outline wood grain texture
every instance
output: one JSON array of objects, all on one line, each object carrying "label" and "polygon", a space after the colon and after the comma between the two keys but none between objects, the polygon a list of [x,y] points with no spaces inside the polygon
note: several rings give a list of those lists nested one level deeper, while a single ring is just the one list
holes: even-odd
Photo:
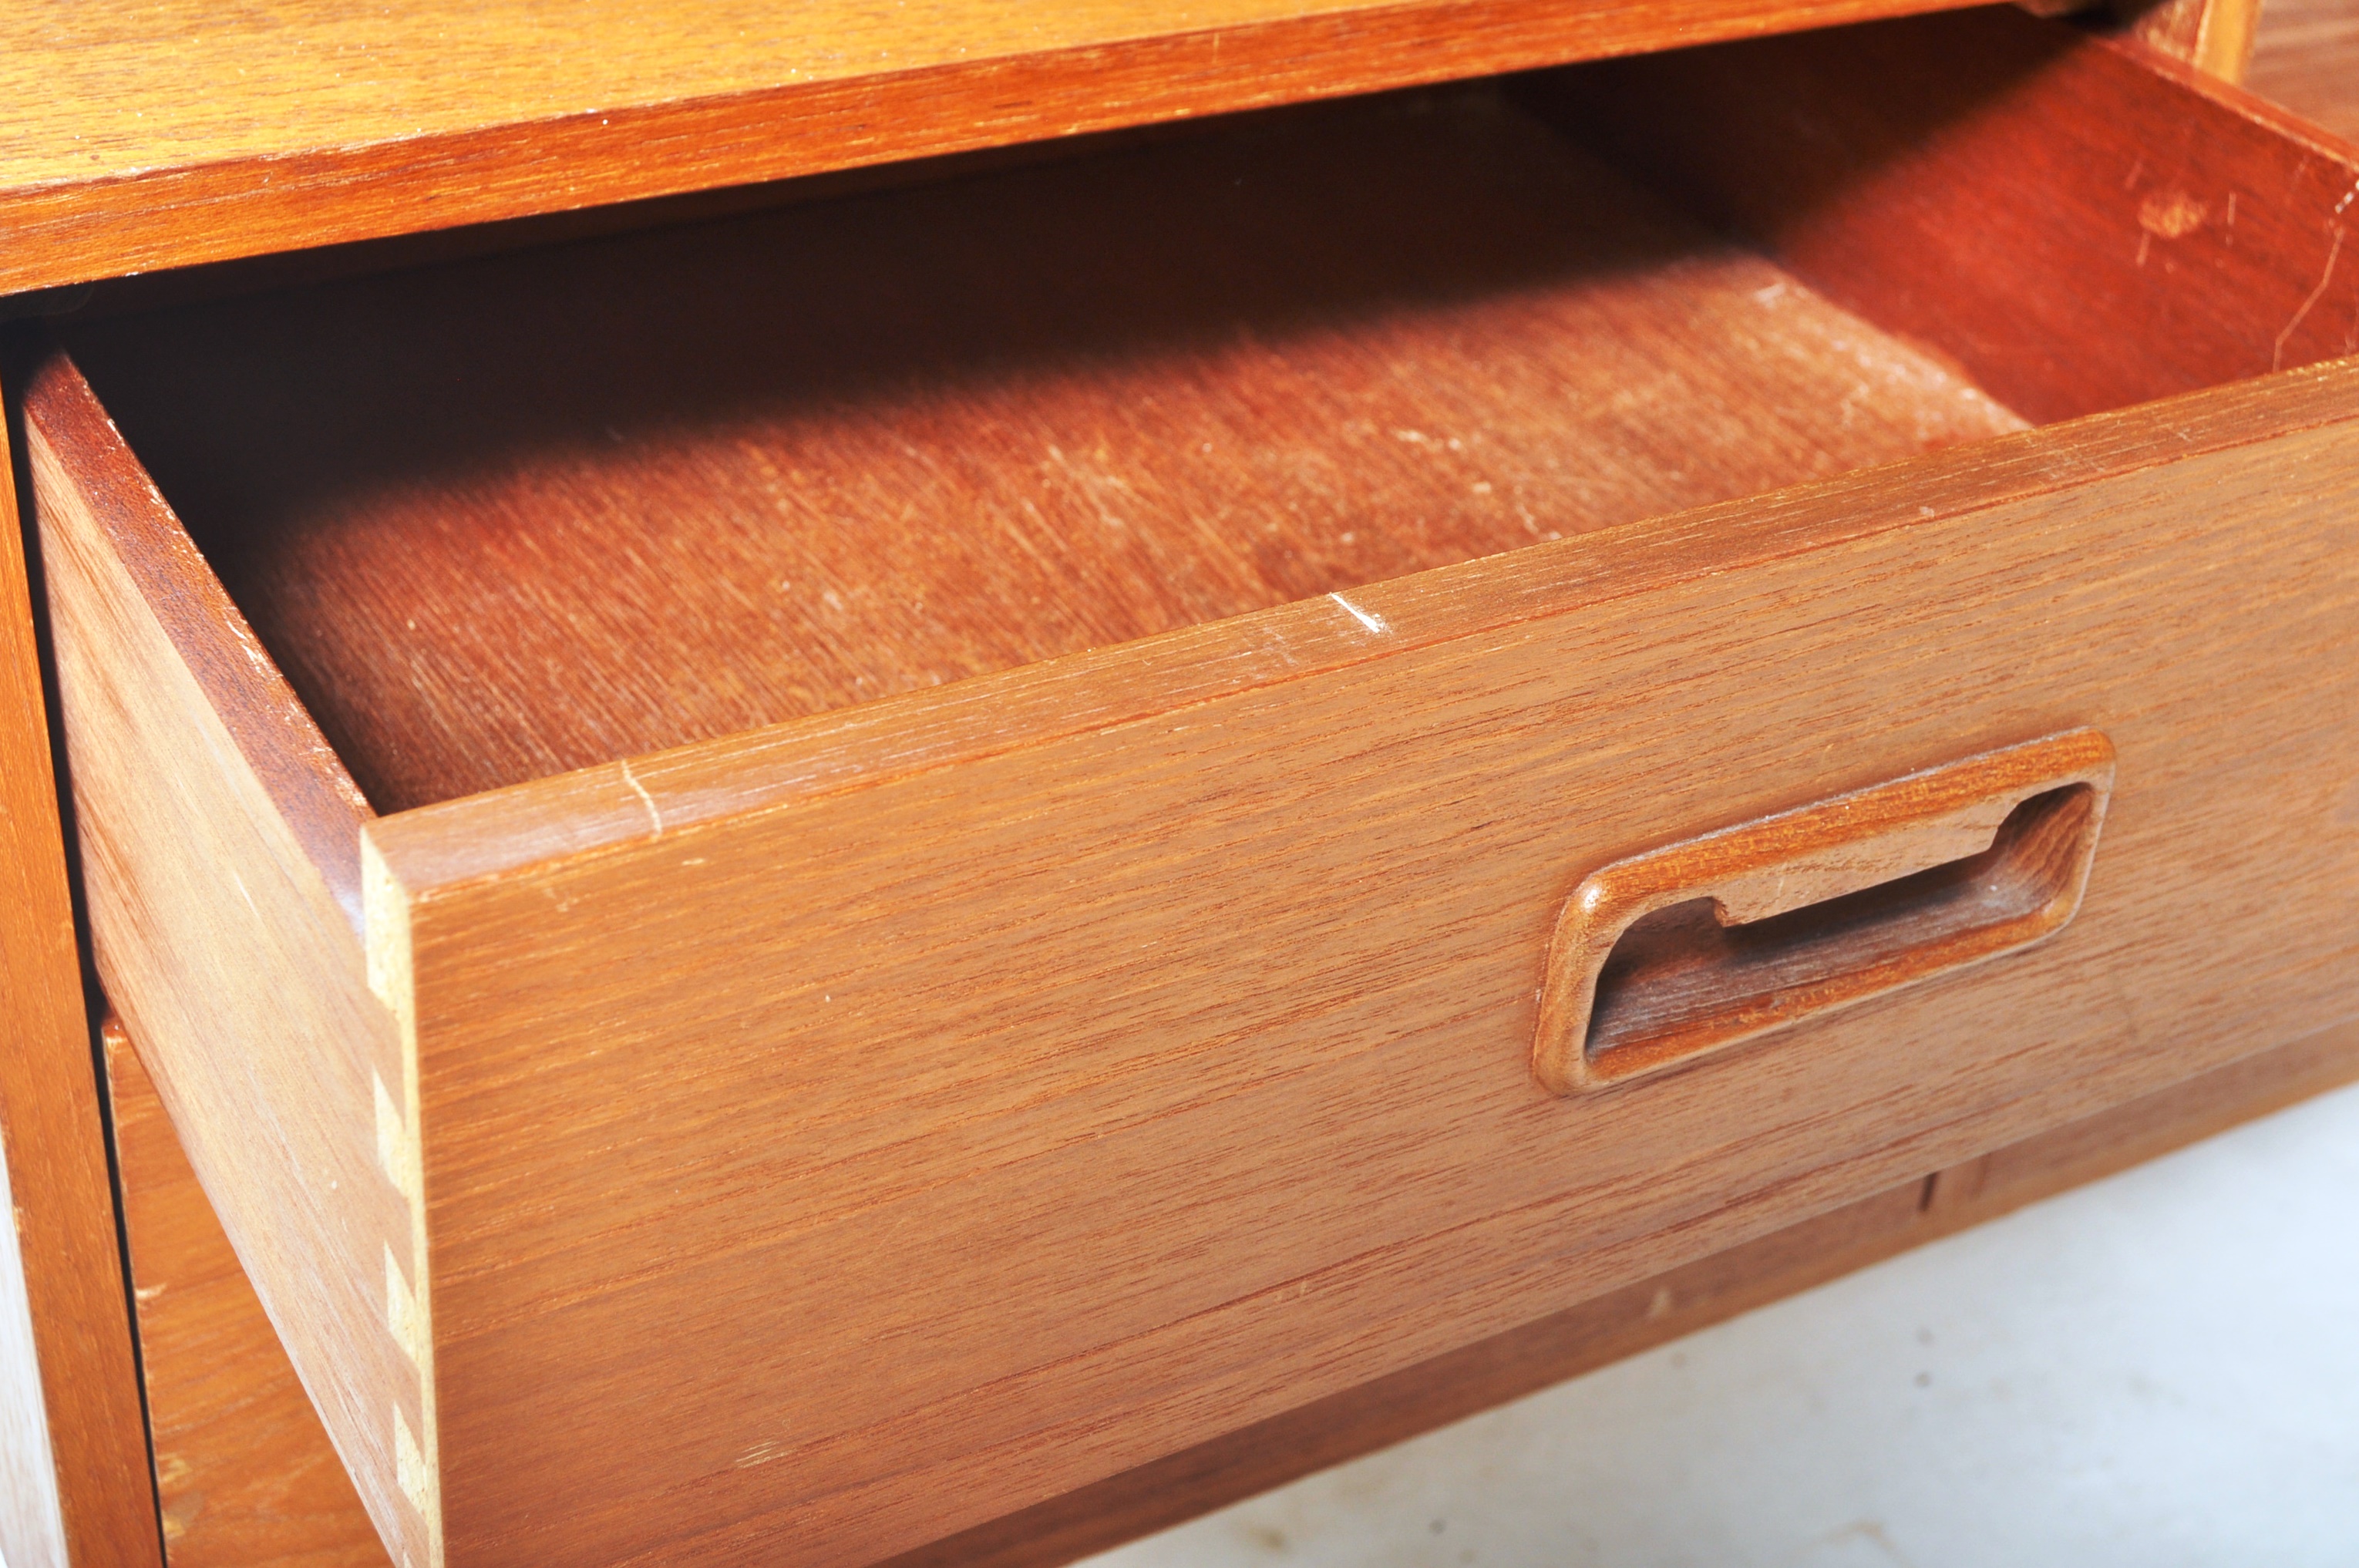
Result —
[{"label": "wood grain texture", "polygon": [[2353,0],[2270,0],[2264,12],[2246,85],[2255,93],[2308,118],[2346,140],[2359,141],[2359,5]]},{"label": "wood grain texture", "polygon": [[122,1193],[167,1560],[169,1568],[386,1568],[386,1552],[178,1141],[152,1083],[120,1024],[110,1020],[103,1037],[113,1131]]},{"label": "wood grain texture", "polygon": [[1489,92],[1294,111],[1092,159],[577,247],[79,328],[69,341],[105,402],[373,801],[395,811],[1190,626],[2021,428],[1967,382],[1681,219]]},{"label": "wood grain texture", "polygon": [[[2149,462],[2154,450],[2153,427],[2150,422],[2147,430],[2115,428],[2113,433],[2118,437],[2117,454],[2143,453]],[[2234,398],[2247,416],[2246,424],[2252,410],[2268,407],[2271,393],[2279,389],[2264,387],[2257,392]],[[2084,441],[2080,443],[2080,457],[2083,463],[2093,461],[2102,462],[2106,452],[2103,443]],[[2027,476],[2034,481],[2032,488],[2036,495],[2043,482],[2050,488],[2057,481],[2054,474],[2041,476],[2035,472],[2028,475],[2019,470],[2011,476],[2019,487]],[[2343,395],[2338,387],[2328,386],[2321,388],[2317,400],[2322,407],[2332,408]],[[1944,494],[1939,476],[1935,475],[1913,494],[1940,498]],[[1855,495],[1839,498],[1843,503],[1839,508],[1848,513],[1854,509],[1848,503],[1860,499]],[[1895,520],[1913,515],[1914,508],[1895,508]],[[1990,483],[1986,471],[1977,481],[1986,485]],[[2232,413],[2226,421],[2231,427],[2238,423]],[[1693,570],[1698,563],[1690,561],[1688,570]],[[1608,551],[1609,555],[1622,555],[1622,551]],[[1983,499],[1990,499],[1989,492],[1985,490]],[[2036,443],[2048,438],[2031,438]],[[1948,498],[1953,501],[1957,498],[1953,492]],[[2297,408],[2289,411],[2297,416],[2299,411]],[[2200,440],[2196,442],[2199,450],[2202,444]]]},{"label": "wood grain texture", "polygon": [[[2344,1024],[1836,1210],[896,1558],[888,1568],[1054,1568],[1538,1390],[1970,1225],[2359,1078],[2359,1026]],[[116,1029],[107,1040],[114,1123],[139,1297],[145,1368],[157,1420],[170,1561],[179,1568],[382,1563],[386,1557],[179,1149],[129,1041]]]},{"label": "wood grain texture", "polygon": [[51,752],[6,428],[0,432],[0,1192],[15,1223],[0,1226],[0,1553],[18,1568],[156,1562],[157,1529],[110,1177],[54,789]]},{"label": "wood grain texture", "polygon": [[1532,1053],[1535,1079],[1555,1094],[1603,1091],[1804,1020],[2045,941],[2070,921],[2082,897],[2113,783],[2114,751],[2101,733],[2082,729],[1967,758],[1868,789],[1620,859],[1584,877],[1564,905],[1549,945]]},{"label": "wood grain texture", "polygon": [[[2354,366],[2219,392],[1649,527],[1608,531],[1358,592],[1361,618],[1324,600],[381,820],[366,829],[369,945],[419,1050],[451,1561],[680,1556],[848,1562],[1084,1482],[1698,1256],[1843,1198],[2204,1068],[2348,1012],[2359,861],[2341,731],[2359,704]],[[1522,1068],[1547,927],[1582,866],[1992,743],[2089,723],[2114,735],[2122,757],[2105,855],[2075,925],[2030,953],[1810,1024],[1593,1109],[1538,1094]],[[617,1409],[663,1412],[665,1440],[624,1458],[589,1443]]]},{"label": "wood grain texture", "polygon": [[1709,1258],[898,1557],[883,1568],[1055,1568],[1560,1382],[2294,1103],[2359,1079],[2359,1026],[2344,1024],[1883,1192]]},{"label": "wood grain texture", "polygon": [[[2310,370],[1647,523],[1625,525],[1076,652],[372,820],[69,366],[35,386],[35,473],[75,564],[58,619],[88,841],[94,931],[174,1119],[381,1526],[418,1562],[854,1562],[926,1541],[1479,1339],[2351,1013],[2359,855],[2343,736],[2359,702],[2358,366]],[[1523,1069],[1548,923],[1585,866],[1988,747],[2084,724],[2115,736],[2124,779],[2083,917],[2041,950],[1797,1028],[1787,1040],[1634,1088],[1606,1115],[1541,1096]],[[551,541],[524,583],[615,579],[614,517]],[[2102,71],[2026,101],[2062,130],[2135,94]],[[368,975],[393,1025],[355,994],[347,854],[358,837]],[[503,428],[476,450],[485,485],[533,453]],[[1167,360],[1136,397],[1196,397],[1203,380]],[[644,425],[579,459],[602,486]],[[686,431],[730,430],[712,405],[687,404]],[[1479,278],[1476,304],[1514,297],[1515,275]],[[595,724],[648,722],[625,692]],[[233,1073],[209,1041],[257,1041]],[[1182,577],[1192,546],[1136,575]],[[1058,603],[1088,611],[1112,573]],[[1336,329],[1381,342],[1382,314]],[[1095,368],[1143,364],[1134,339]],[[921,364],[919,387],[969,389]]]},{"label": "wood grain texture", "polygon": [[397,1563],[436,1561],[430,1470],[401,1464],[400,1432],[432,1454],[432,1403],[420,1355],[394,1317],[404,1290],[422,1290],[415,1157],[415,1121],[401,1115],[408,1074],[392,1023],[367,989],[364,957],[344,907],[364,804],[70,365],[51,358],[27,382],[25,425],[46,573],[92,939],[100,976],[148,1056],[162,1100],[187,1153]]},{"label": "wood grain texture", "polygon": [[1590,67],[1549,80],[1530,100],[1593,133],[1622,158],[1716,221],[1753,237],[1803,280],[1891,332],[1943,348],[1993,397],[2037,422],[2072,417],[2359,352],[2359,270],[2343,253],[2359,154],[2247,93],[2133,44],[2104,41],[2002,7]]},{"label": "wood grain texture", "polygon": [[2128,1168],[2272,1111],[2359,1080],[2359,1024],[2346,1021],[2291,1044],[2242,1060],[2092,1117],[2082,1118],[1937,1172],[1926,1192],[1926,1210],[1944,1231],[1983,1222],[2028,1203]]},{"label": "wood grain texture", "polygon": [[784,10],[748,0],[662,11],[610,0],[586,5],[543,0],[489,12],[456,0],[401,0],[360,11],[325,0],[270,0],[229,13],[198,0],[12,8],[0,30],[0,219],[12,242],[0,256],[0,292],[984,147],[1924,9],[1942,0],[1625,0],[1570,6],[1539,0],[1204,0],[1180,13],[1140,0],[947,0],[891,7],[834,0]]}]

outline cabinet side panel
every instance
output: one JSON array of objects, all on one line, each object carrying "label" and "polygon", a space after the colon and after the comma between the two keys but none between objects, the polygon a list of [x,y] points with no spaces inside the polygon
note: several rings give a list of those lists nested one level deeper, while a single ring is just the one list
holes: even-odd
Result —
[{"label": "cabinet side panel", "polygon": [[[248,749],[293,725],[266,660],[241,667],[234,613],[70,365],[53,358],[37,371],[27,397],[27,448],[44,552],[92,942],[103,983],[145,1051],[160,1098],[199,1178],[396,1562],[429,1568],[431,1490],[401,1485],[398,1432],[429,1436],[419,1367],[394,1325],[401,1297],[416,1288],[417,1204],[397,1176],[414,1166],[398,1105],[405,1068],[390,1018],[368,991],[359,941],[310,841],[329,833],[342,778],[292,745],[255,759]],[[226,714],[215,706],[243,680],[260,693],[253,708]],[[354,865],[361,807],[344,819]]]},{"label": "cabinet side panel", "polygon": [[57,1563],[129,1564],[158,1560],[155,1506],[134,1367],[129,1313],[52,779],[51,750],[6,437],[0,434],[0,1148],[7,1166],[0,1184],[16,1221],[0,1238],[0,1552],[15,1568]]}]

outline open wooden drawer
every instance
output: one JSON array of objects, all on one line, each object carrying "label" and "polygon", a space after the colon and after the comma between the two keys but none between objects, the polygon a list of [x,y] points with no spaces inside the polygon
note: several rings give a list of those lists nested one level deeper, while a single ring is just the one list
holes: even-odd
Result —
[{"label": "open wooden drawer", "polygon": [[[725,222],[71,325],[29,382],[25,416],[97,963],[203,1184],[397,1562],[858,1562],[931,1540],[2359,1012],[2359,387],[2354,289],[2336,273],[2359,158],[2234,94],[2050,23],[1970,12],[1135,137],[1040,161],[813,199]],[[1532,1065],[1561,916],[1583,882],[1657,848],[1771,818],[1757,869],[1793,863],[1828,897],[1969,852],[1880,793],[1908,846],[1787,861],[1798,808],[2057,735],[2084,737],[2020,790],[2110,789],[2076,920],[1973,968],[1898,942],[1899,988],[1790,985],[1710,1050],[1584,1091]],[[1812,918],[1889,932],[1890,887]]]}]

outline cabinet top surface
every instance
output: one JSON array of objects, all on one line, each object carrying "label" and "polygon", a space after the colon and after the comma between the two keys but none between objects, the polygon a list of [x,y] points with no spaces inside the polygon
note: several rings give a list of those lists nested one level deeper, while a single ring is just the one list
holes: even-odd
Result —
[{"label": "cabinet top surface", "polygon": [[0,29],[10,87],[0,112],[8,186],[88,182],[178,165],[429,136],[679,100],[723,96],[1208,29],[1245,28],[1288,17],[1381,9],[1359,0],[1207,0],[1175,7],[1128,0],[713,0],[690,6],[639,0],[412,0],[358,7],[337,0],[275,0],[227,9],[207,0],[113,5],[79,1],[11,8]]},{"label": "cabinet top surface", "polygon": [[716,0],[691,6],[633,0],[408,0],[362,6],[333,0],[256,0],[231,8],[203,0],[37,0],[0,10],[0,227],[16,240],[0,257],[0,294],[167,267],[438,228],[1119,125],[1942,6],[1948,0],[1207,0],[1177,6],[1131,0]]}]

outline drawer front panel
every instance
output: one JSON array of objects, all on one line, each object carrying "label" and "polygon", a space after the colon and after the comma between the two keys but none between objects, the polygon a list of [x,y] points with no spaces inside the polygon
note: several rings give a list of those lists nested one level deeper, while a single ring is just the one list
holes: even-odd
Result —
[{"label": "drawer front panel", "polygon": [[[989,1517],[2326,1023],[2351,1011],[2359,917],[2359,808],[2348,741],[2359,695],[2359,374],[2347,365],[2022,437],[1973,453],[1419,578],[1176,638],[1200,685],[1142,683],[1172,648],[1147,644],[806,725],[388,818],[369,827],[371,960],[417,1051],[446,1526],[452,1561],[588,1561],[696,1550],[717,1561],[854,1562]],[[2080,917],[2047,944],[1732,1049],[1686,1070],[1569,1101],[1538,1089],[1527,1065],[1549,930],[1582,875],[1618,857],[1998,746],[2085,724],[2118,746],[2118,779]],[[623,1414],[634,1442],[592,1443]]]}]

